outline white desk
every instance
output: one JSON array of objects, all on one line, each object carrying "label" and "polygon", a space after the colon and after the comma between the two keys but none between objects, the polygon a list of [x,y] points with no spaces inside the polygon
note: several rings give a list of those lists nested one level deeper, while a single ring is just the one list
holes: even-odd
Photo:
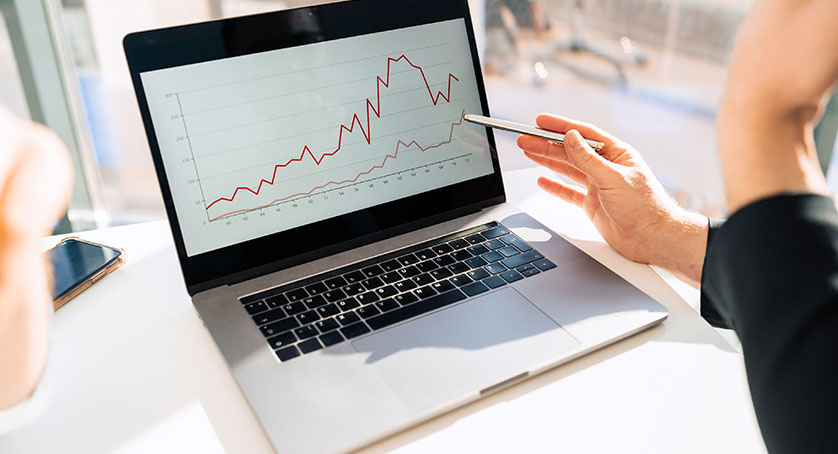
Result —
[{"label": "white desk", "polygon": [[[580,210],[553,200],[537,190],[534,180],[541,171],[535,169],[505,173],[510,199],[667,306],[671,317],[662,325],[376,444],[364,452],[432,453],[645,452],[719,452],[746,453],[765,452],[750,403],[741,357],[650,268],[624,260],[602,242]],[[84,233],[77,236],[125,248],[128,262],[122,269],[99,283],[55,314],[51,363],[52,395],[50,406],[36,423],[0,438],[1,453],[199,452],[266,453],[273,451],[186,294],[167,224],[160,222]]]}]

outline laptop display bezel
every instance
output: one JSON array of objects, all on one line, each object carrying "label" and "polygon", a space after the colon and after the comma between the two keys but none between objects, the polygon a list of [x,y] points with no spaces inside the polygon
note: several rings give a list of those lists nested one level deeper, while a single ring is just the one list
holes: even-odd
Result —
[{"label": "laptop display bezel", "polygon": [[224,284],[231,284],[337,253],[461,216],[506,201],[494,136],[487,130],[488,143],[494,170],[492,174],[365,209],[193,256],[187,254],[164,164],[140,75],[145,72],[390,30],[463,18],[466,27],[483,114],[489,116],[488,104],[467,0],[355,0],[141,32],[127,35],[123,44],[160,187],[187,289],[190,295]]}]

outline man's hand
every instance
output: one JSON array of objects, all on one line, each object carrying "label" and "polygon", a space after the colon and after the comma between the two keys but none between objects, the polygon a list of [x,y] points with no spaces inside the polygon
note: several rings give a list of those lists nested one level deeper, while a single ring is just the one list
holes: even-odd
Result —
[{"label": "man's hand", "polygon": [[[633,148],[594,126],[543,113],[535,120],[540,128],[566,134],[564,146],[530,136],[521,136],[517,143],[531,160],[568,178],[585,187],[584,191],[548,178],[540,178],[538,184],[544,190],[583,209],[606,241],[617,251],[633,261],[661,266],[677,274],[696,286],[700,280],[706,246],[708,222],[705,217],[685,211],[669,196],[640,156]],[[598,155],[581,137],[606,143],[604,149]]]},{"label": "man's hand", "polygon": [[62,142],[47,128],[23,121],[0,108],[0,410],[20,402],[32,392],[42,373],[46,358],[48,343],[48,325],[51,297],[49,287],[51,273],[42,256],[39,239],[49,234],[66,207],[71,188],[71,169],[68,155]]}]

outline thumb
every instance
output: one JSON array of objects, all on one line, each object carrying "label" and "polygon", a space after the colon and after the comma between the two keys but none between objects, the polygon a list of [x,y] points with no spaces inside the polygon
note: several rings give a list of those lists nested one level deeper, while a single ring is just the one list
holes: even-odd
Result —
[{"label": "thumb", "polygon": [[570,162],[596,182],[603,183],[610,181],[614,178],[619,176],[619,173],[612,163],[594,151],[577,130],[571,130],[566,133],[564,141],[564,147]]}]

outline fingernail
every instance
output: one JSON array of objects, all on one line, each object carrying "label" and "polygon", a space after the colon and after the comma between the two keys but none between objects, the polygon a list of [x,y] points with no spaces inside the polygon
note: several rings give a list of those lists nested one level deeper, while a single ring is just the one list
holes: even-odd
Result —
[{"label": "fingernail", "polygon": [[575,149],[582,147],[581,138],[576,130],[570,130],[565,136],[565,144],[569,146],[570,148]]}]

